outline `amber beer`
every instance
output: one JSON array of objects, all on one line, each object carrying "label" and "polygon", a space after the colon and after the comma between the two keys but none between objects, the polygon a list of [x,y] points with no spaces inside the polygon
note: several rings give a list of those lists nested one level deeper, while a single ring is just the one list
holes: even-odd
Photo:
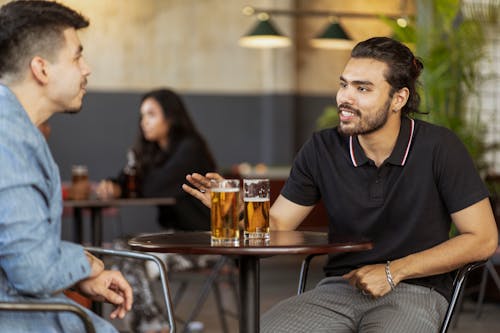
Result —
[{"label": "amber beer", "polygon": [[231,243],[235,243],[239,241],[238,213],[239,187],[239,180],[221,180],[211,187],[211,236],[212,242]]},{"label": "amber beer", "polygon": [[269,218],[270,202],[269,198],[244,198],[245,221],[244,238],[269,238]]},{"label": "amber beer", "polygon": [[89,195],[90,187],[88,176],[88,170],[87,166],[81,165],[72,165],[72,177],[71,198],[74,200],[79,200],[88,199]]},{"label": "amber beer", "polygon": [[244,239],[269,239],[270,235],[269,230],[270,193],[270,186],[269,179],[245,179],[243,187],[244,193],[244,210],[245,216]]}]

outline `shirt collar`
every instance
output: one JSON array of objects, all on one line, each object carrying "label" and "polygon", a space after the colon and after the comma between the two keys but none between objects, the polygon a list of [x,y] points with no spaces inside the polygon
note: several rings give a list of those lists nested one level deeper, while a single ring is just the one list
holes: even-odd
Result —
[{"label": "shirt collar", "polygon": [[[395,165],[404,166],[408,157],[414,134],[415,124],[414,120],[406,117],[402,117],[399,133],[396,144],[391,154],[387,160],[388,163]],[[352,163],[356,167],[360,166],[368,162],[369,160],[365,154],[360,144],[357,136],[349,136],[349,150]]]}]

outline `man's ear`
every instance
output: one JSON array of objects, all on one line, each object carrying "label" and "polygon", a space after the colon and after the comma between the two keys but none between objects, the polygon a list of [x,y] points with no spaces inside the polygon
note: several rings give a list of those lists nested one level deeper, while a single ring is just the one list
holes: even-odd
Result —
[{"label": "man's ear", "polygon": [[38,56],[35,56],[30,62],[30,68],[34,78],[41,84],[48,84],[47,64],[46,60]]},{"label": "man's ear", "polygon": [[409,89],[406,87],[404,87],[394,93],[392,100],[392,110],[401,110],[406,104],[408,100],[409,96]]}]

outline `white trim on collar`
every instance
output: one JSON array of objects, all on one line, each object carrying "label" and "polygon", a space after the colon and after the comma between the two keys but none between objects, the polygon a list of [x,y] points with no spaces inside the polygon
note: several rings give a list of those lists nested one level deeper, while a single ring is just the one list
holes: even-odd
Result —
[{"label": "white trim on collar", "polygon": [[[414,135],[415,123],[414,119],[410,118],[409,117],[410,123],[410,131],[407,145],[404,156],[401,162],[401,166],[404,166],[406,162]],[[351,160],[354,166],[357,167],[359,166],[356,160],[354,152],[353,141],[353,136],[349,136],[349,149]]]},{"label": "white trim on collar", "polygon": [[414,134],[415,120],[410,118],[411,124],[410,128],[410,132],[408,140],[408,142],[403,159],[401,163],[401,166],[404,166],[406,162],[409,152],[413,137]]},{"label": "white trim on collar", "polygon": [[358,165],[354,155],[353,140],[353,136],[350,136],[349,139],[349,149],[352,162],[355,167],[358,167]]}]

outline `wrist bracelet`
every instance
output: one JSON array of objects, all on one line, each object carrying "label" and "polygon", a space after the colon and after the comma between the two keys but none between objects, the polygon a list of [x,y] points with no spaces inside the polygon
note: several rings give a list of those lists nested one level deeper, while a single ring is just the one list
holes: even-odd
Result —
[{"label": "wrist bracelet", "polygon": [[395,288],[396,287],[391,274],[390,269],[390,261],[387,261],[386,264],[385,268],[386,276],[388,282],[391,288],[391,290],[394,290]]}]

